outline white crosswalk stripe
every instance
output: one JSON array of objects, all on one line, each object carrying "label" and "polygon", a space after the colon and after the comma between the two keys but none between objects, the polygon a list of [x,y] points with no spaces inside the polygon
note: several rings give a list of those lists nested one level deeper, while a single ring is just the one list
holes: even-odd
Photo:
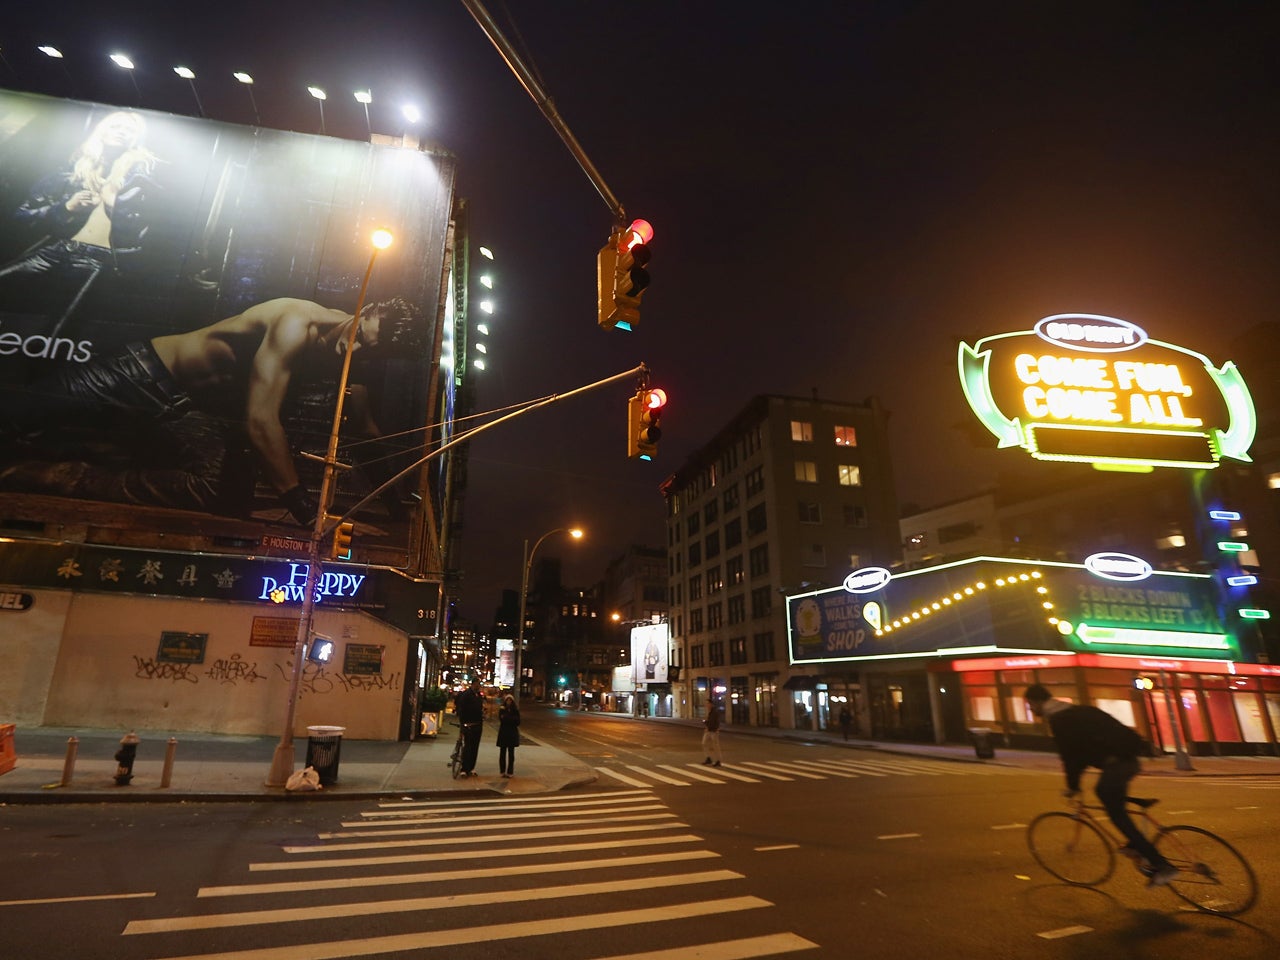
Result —
[{"label": "white crosswalk stripe", "polygon": [[[884,778],[896,776],[925,777],[1006,775],[1024,772],[1016,768],[900,756],[884,757],[778,760],[742,760],[717,767],[700,763],[690,763],[684,767],[673,764],[655,764],[651,767],[629,764],[620,768],[604,765],[594,768],[603,776],[636,788],[652,789],[657,785],[688,786],[696,784],[725,785],[731,781],[757,783],[767,780],[778,782],[833,779],[853,780],[863,777]],[[635,801],[634,791],[620,791],[618,795],[628,794]]]},{"label": "white crosswalk stripe", "polygon": [[[202,887],[196,893],[205,908],[127,919],[121,935],[156,960],[326,960],[443,950],[460,945],[492,945],[498,956],[555,945],[562,960],[743,960],[819,950],[820,945],[786,929],[771,902],[750,894],[750,877],[716,864],[720,857],[646,789],[596,793],[585,806],[583,796],[431,801],[381,805],[336,830],[318,833],[316,844],[282,843],[274,860],[246,864],[246,873],[274,872],[280,878]],[[720,783],[723,769],[698,773],[668,764],[663,775],[668,781]],[[495,906],[521,903],[520,921],[491,923]],[[717,918],[689,943],[689,919]],[[618,953],[617,945],[643,940],[644,950]],[[717,939],[706,930],[732,930],[731,938]],[[568,937],[583,931],[601,931],[598,937]],[[197,945],[197,952],[182,953],[179,944]],[[533,938],[549,938],[535,948],[527,943]]]}]

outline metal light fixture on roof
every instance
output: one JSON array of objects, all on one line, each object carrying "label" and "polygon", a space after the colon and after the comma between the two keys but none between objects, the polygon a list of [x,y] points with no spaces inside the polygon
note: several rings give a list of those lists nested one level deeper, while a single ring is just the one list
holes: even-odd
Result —
[{"label": "metal light fixture on roof", "polygon": [[194,72],[190,68],[183,66],[176,66],[173,69],[176,74],[181,78],[189,80],[194,80],[195,76]]},{"label": "metal light fixture on roof", "polygon": [[260,124],[261,122],[253,91],[253,85],[254,81],[252,76],[246,72],[241,71],[237,71],[232,73],[234,78],[246,87],[254,114],[255,124]]},{"label": "metal light fixture on roof", "polygon": [[482,335],[486,336],[490,334],[490,329],[486,323],[480,322],[482,323],[477,324],[477,332]]},{"label": "metal light fixture on roof", "polygon": [[488,300],[485,300],[480,302],[479,306],[482,311],[489,314],[492,314],[494,310],[494,305],[492,301]]},{"label": "metal light fixture on roof", "polygon": [[253,77],[248,73],[241,71],[233,72],[233,77],[242,84],[251,85],[254,83]]},{"label": "metal light fixture on roof", "polygon": [[50,45],[40,45],[37,49],[48,57],[56,59],[63,59],[63,54],[59,49]]},{"label": "metal light fixture on roof", "polygon": [[108,56],[116,65],[125,70],[133,70],[135,65],[127,55],[120,53],[113,53]]},{"label": "metal light fixture on roof", "polygon": [[485,274],[485,275],[480,276],[479,281],[481,285],[488,289],[493,289],[493,281],[490,275]]},{"label": "metal light fixture on roof", "polygon": [[492,251],[488,247],[484,246],[480,246],[479,251],[481,255],[490,260],[494,260],[494,255]]},{"label": "metal light fixture on roof", "polygon": [[323,107],[323,102],[327,99],[327,95],[323,89],[316,86],[308,86],[308,92],[317,102],[319,108],[320,118],[320,131],[322,135],[326,134]]},{"label": "metal light fixture on roof", "polygon": [[197,105],[198,114],[202,117],[205,116],[202,103],[197,92],[195,84],[195,73],[189,68],[185,66],[174,66],[174,72],[181,78],[187,80],[190,86]]},{"label": "metal light fixture on roof", "polygon": [[364,90],[357,90],[353,92],[354,97],[363,107],[368,135],[372,140],[372,132],[369,111],[369,105],[372,101],[371,90],[368,89]]}]

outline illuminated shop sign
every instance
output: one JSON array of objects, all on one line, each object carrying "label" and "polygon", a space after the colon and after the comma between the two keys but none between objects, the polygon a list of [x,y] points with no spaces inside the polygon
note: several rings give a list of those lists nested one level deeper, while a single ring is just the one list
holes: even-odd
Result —
[{"label": "illuminated shop sign", "polygon": [[792,663],[964,655],[980,653],[1054,656],[1077,651],[1129,653],[1144,649],[1162,655],[1184,651],[1199,656],[1232,656],[1233,643],[1218,621],[1211,575],[1155,570],[1141,557],[1112,552],[1095,554],[1083,564],[1023,559],[984,557],[864,579],[865,570],[854,571],[844,585],[787,597],[789,654]]},{"label": "illuminated shop sign", "polygon": [[1097,469],[1147,471],[1157,466],[1192,468],[1215,467],[1222,458],[1247,461],[1257,422],[1253,402],[1244,380],[1230,360],[1217,368],[1200,353],[1150,338],[1144,330],[1124,320],[1092,314],[1061,314],[1042,319],[1030,330],[994,335],[959,347],[959,375],[969,406],[1002,447],[1020,446],[1037,459],[1091,462]]},{"label": "illuminated shop sign", "polygon": [[[288,563],[288,575],[262,576],[262,588],[258,599],[276,602],[301,602],[304,596],[308,570],[307,564]],[[321,570],[317,581],[315,598],[318,603],[327,597],[354,598],[366,579],[366,575]]]},{"label": "illuminated shop sign", "polygon": [[853,571],[843,581],[843,588],[850,593],[861,594],[874,592],[884,587],[889,581],[892,575],[888,569],[880,567],[868,567]]}]

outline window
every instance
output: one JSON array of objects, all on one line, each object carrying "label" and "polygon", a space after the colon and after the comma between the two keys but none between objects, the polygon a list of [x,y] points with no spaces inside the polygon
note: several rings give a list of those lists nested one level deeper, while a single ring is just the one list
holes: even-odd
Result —
[{"label": "window", "polygon": [[927,532],[922,531],[907,535],[903,546],[908,549],[923,549],[928,542]]},{"label": "window", "polygon": [[746,641],[745,636],[729,639],[729,648],[730,662],[733,664],[742,664],[747,662]]},{"label": "window", "polygon": [[839,484],[845,486],[861,486],[860,470],[859,466],[842,464],[837,467]]},{"label": "window", "polygon": [[825,553],[825,547],[821,544],[811,544],[805,547],[802,557],[802,565],[809,567],[824,567],[826,564]]},{"label": "window", "polygon": [[699,644],[689,648],[690,660],[690,668],[701,668],[705,666],[705,653],[703,645]]},{"label": "window", "polygon": [[747,529],[749,535],[755,535],[764,532],[767,528],[767,520],[766,505],[762,503],[750,508],[747,512]]},{"label": "window", "polygon": [[688,583],[689,601],[696,601],[702,599],[702,588],[703,580],[700,574],[690,578]]},{"label": "window", "polygon": [[791,433],[791,439],[795,442],[812,442],[813,438],[812,423],[799,421],[791,421],[790,425]]},{"label": "window", "polygon": [[756,662],[766,662],[775,660],[773,632],[756,633],[753,637],[754,654]]},{"label": "window", "polygon": [[769,573],[769,551],[768,544],[766,543],[749,550],[749,565],[750,575],[754,578]]},{"label": "window", "polygon": [[868,523],[866,508],[860,505],[846,504],[843,507],[844,525],[849,526],[863,528],[867,527]]},{"label": "window", "polygon": [[742,531],[741,518],[735,518],[726,523],[723,528],[724,548],[730,549],[740,544],[742,539]]},{"label": "window", "polygon": [[723,666],[725,663],[724,641],[713,641],[708,644],[708,664],[712,667]]},{"label": "window", "polygon": [[759,466],[748,472],[745,477],[745,482],[746,494],[748,498],[760,494],[765,490],[763,466]]},{"label": "window", "polygon": [[743,560],[741,554],[728,559],[725,565],[726,575],[726,579],[730,585],[741,585],[745,580]]},{"label": "window", "polygon": [[816,463],[809,461],[795,461],[794,468],[794,477],[797,482],[812,483],[817,483],[817,468]]},{"label": "window", "polygon": [[702,558],[701,554],[702,548],[701,542],[697,541],[689,544],[688,549],[688,563],[691,568],[697,566],[702,562]]},{"label": "window", "polygon": [[838,425],[834,427],[835,445],[840,446],[852,447],[857,445],[855,428],[848,426],[841,426]]},{"label": "window", "polygon": [[816,503],[798,502],[798,519],[800,523],[807,523],[814,524],[821,523],[821,512],[820,505]]},{"label": "window", "polygon": [[738,508],[740,501],[740,495],[738,486],[735,482],[724,491],[722,497],[723,509],[725,513]]},{"label": "window", "polygon": [[708,595],[713,595],[723,590],[724,584],[724,580],[721,574],[721,567],[717,566],[709,568],[706,574],[706,583]]},{"label": "window", "polygon": [[703,612],[702,608],[697,608],[690,611],[689,616],[689,634],[695,634],[703,632]]},{"label": "window", "polygon": [[686,521],[688,534],[692,536],[698,532],[700,528],[700,516],[696,511],[692,511],[689,515]]},{"label": "window", "polygon": [[721,602],[709,603],[706,609],[707,613],[707,626],[708,630],[716,630],[723,626],[723,606]]},{"label": "window", "polygon": [[770,587],[766,586],[751,591],[751,616],[756,619],[768,617],[771,613],[771,604],[772,596]]},{"label": "window", "polygon": [[741,594],[730,597],[727,602],[727,612],[728,624],[733,625],[743,622],[746,618],[746,614],[745,597]]},{"label": "window", "polygon": [[707,533],[705,540],[705,557],[709,560],[720,554],[720,533],[719,530]]},{"label": "window", "polygon": [[712,499],[705,504],[703,512],[704,522],[709,526],[717,520],[718,516],[719,506],[718,501]]}]

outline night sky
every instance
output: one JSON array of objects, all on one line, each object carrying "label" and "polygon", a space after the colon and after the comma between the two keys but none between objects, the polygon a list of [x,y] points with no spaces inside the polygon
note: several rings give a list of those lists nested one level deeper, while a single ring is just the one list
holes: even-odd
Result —
[{"label": "night sky", "polygon": [[[1249,359],[1226,354],[1231,336],[1274,316],[1280,292],[1280,91],[1276,63],[1280,9],[1272,2],[817,2],[781,5],[656,0],[489,0],[487,7],[537,72],[558,110],[629,215],[654,224],[652,279],[637,332],[601,331],[595,325],[595,255],[613,224],[607,206],[459,0],[365,0],[361,4],[293,3],[154,6],[66,3],[10,9],[0,30],[0,82],[15,88],[133,106],[134,86],[105,56],[117,48],[134,58],[142,107],[194,114],[195,100],[172,66],[190,65],[208,117],[251,124],[249,98],[230,72],[250,71],[264,126],[318,133],[319,113],[305,86],[325,87],[328,134],[363,139],[366,119],[351,90],[371,87],[374,131],[400,133],[399,103],[412,99],[427,114],[421,135],[459,155],[459,194],[470,201],[472,237],[498,254],[491,360],[476,393],[482,411],[569,390],[647,362],[670,398],[657,462],[626,461],[625,399],[632,389],[623,383],[565,401],[496,429],[472,443],[461,614],[485,623],[504,589],[519,587],[522,542],[557,526],[584,525],[585,540],[548,539],[539,556],[563,556],[566,582],[586,587],[628,543],[665,544],[660,483],[758,392],[858,401],[877,394],[890,410],[899,499],[926,506],[982,489],[1011,456],[972,431],[954,367],[957,340],[1027,328],[1049,313],[1111,314],[1249,373]],[[65,69],[33,49],[52,42],[66,53]]]}]

